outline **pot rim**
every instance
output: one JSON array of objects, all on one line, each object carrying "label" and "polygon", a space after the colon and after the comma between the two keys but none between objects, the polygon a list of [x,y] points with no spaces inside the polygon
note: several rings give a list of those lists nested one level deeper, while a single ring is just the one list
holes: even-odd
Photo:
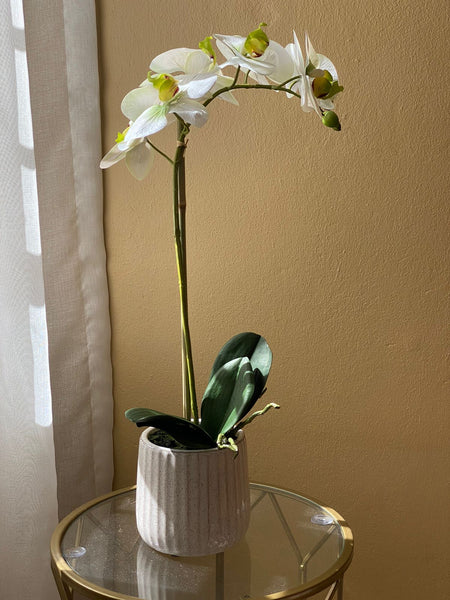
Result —
[{"label": "pot rim", "polygon": [[[196,449],[169,448],[155,444],[148,439],[148,435],[153,431],[158,431],[157,427],[148,426],[140,435],[140,443],[146,446],[157,450],[163,452],[175,454],[198,453],[204,454],[207,453],[216,453],[220,451],[231,451],[227,448],[222,448],[216,447],[212,448]],[[241,446],[245,441],[245,432],[240,428],[237,432],[236,445]]]}]

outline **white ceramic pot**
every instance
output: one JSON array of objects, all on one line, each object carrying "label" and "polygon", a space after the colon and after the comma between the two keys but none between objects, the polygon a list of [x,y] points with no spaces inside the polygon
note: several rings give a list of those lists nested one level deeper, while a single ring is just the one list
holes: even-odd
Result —
[{"label": "white ceramic pot", "polygon": [[244,433],[239,431],[237,442],[239,450],[237,455],[229,449],[183,450],[164,448],[150,442],[147,435],[154,429],[149,427],[141,435],[139,445],[136,500],[136,515],[139,534],[148,545],[161,552],[181,556],[200,556],[221,552],[235,544],[246,533],[250,515],[250,504],[246,444]]}]

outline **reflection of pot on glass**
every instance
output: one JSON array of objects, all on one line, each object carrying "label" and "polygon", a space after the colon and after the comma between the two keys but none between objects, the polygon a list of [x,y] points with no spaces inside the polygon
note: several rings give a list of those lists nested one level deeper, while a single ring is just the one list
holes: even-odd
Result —
[{"label": "reflection of pot on glass", "polygon": [[251,570],[249,549],[247,543],[243,540],[225,553],[199,557],[178,557],[165,555],[154,550],[141,541],[137,553],[137,577],[139,597],[145,600],[214,600],[236,600],[250,591]]}]

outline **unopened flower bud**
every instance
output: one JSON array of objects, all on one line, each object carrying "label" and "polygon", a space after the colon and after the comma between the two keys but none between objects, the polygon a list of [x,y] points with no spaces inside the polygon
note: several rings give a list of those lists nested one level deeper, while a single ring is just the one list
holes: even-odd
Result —
[{"label": "unopened flower bud", "polygon": [[251,57],[256,58],[262,56],[267,48],[269,44],[269,40],[265,32],[260,28],[267,25],[264,23],[260,23],[259,28],[251,32],[247,37],[244,44],[244,49]]},{"label": "unopened flower bud", "polygon": [[336,131],[340,131],[341,130],[341,126],[337,114],[333,111],[326,111],[322,117],[322,123],[327,127],[329,127]]}]

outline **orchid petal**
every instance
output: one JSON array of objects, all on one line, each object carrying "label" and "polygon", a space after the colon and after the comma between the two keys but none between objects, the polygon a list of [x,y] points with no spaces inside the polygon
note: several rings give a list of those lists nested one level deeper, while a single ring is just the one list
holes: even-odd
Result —
[{"label": "orchid petal", "polygon": [[168,123],[166,115],[168,111],[168,104],[161,105],[154,105],[144,111],[130,127],[125,137],[125,142],[138,138],[143,138],[153,134],[163,129]]},{"label": "orchid petal", "polygon": [[294,83],[291,87],[292,90],[301,96],[301,107],[304,112],[310,112],[314,110],[319,116],[322,116],[317,98],[315,98],[312,89],[312,81],[306,74],[306,69],[299,41],[294,30],[293,34],[295,43],[286,45],[286,50],[294,62],[294,73],[299,75],[300,79]]},{"label": "orchid petal", "polygon": [[304,112],[309,112],[314,111],[320,116],[322,116],[317,99],[313,93],[310,77],[303,75],[300,80],[293,85],[291,89],[295,92],[301,96],[301,107]]},{"label": "orchid petal", "polygon": [[185,72],[185,65],[190,53],[197,51],[196,50],[187,48],[177,48],[165,52],[154,58],[150,64],[149,69],[157,73],[166,73],[168,74],[180,71],[181,72]]},{"label": "orchid petal", "polygon": [[258,84],[262,85],[266,85],[269,84],[269,81],[267,77],[258,73],[254,72],[249,74],[249,77],[255,80]]},{"label": "orchid petal", "polygon": [[130,121],[136,121],[143,112],[150,107],[159,102],[158,90],[152,85],[148,85],[131,90],[124,98],[121,105],[122,112]]},{"label": "orchid petal", "polygon": [[219,70],[219,74],[217,75],[217,79],[216,83],[214,87],[218,86],[218,90],[220,88],[227,87],[231,86],[234,80],[234,78],[229,76],[223,75]]},{"label": "orchid petal", "polygon": [[103,158],[100,163],[100,168],[104,169],[109,167],[115,164],[124,158],[126,154],[126,152],[119,149],[118,144],[117,144],[111,148]]},{"label": "orchid petal", "polygon": [[[213,87],[211,88],[211,92],[213,93],[231,85],[233,82],[233,78],[226,76],[222,75],[218,75],[217,80]],[[221,99],[235,105],[239,105],[238,101],[235,98],[231,92],[225,92],[217,96]]]},{"label": "orchid petal", "polygon": [[233,95],[231,92],[225,92],[219,96],[219,98],[232,104],[236,106],[239,106],[239,102],[237,100]]},{"label": "orchid petal", "polygon": [[216,40],[217,46],[219,50],[223,55],[227,59],[228,59],[236,55],[236,52],[240,54],[242,53],[243,48],[246,38],[239,36],[230,36],[218,34],[214,34],[213,36]]},{"label": "orchid petal", "polygon": [[307,58],[310,63],[317,69],[326,70],[333,76],[333,80],[337,81],[338,77],[336,69],[334,65],[331,60],[327,57],[323,55],[316,52],[313,47],[310,39],[307,33],[305,33],[305,43]]},{"label": "orchid petal", "polygon": [[205,107],[197,101],[188,98],[182,97],[176,101],[170,103],[169,112],[171,113],[175,113],[181,117],[185,121],[197,127],[203,126],[208,121],[208,113]]},{"label": "orchid petal", "polygon": [[216,83],[217,75],[203,74],[197,74],[195,75],[189,75],[183,76],[178,79],[179,85],[179,89],[182,91],[186,91],[188,97],[196,99],[204,96],[212,87]]},{"label": "orchid petal", "polygon": [[328,71],[331,75],[334,81],[338,81],[338,75],[335,67],[331,60],[327,57],[321,54],[317,54],[317,56],[319,60],[319,65],[320,69]]},{"label": "orchid petal", "polygon": [[265,61],[274,65],[274,70],[270,74],[270,79],[278,83],[286,81],[292,77],[294,73],[294,62],[286,49],[276,42],[270,40],[270,44],[264,54]]},{"label": "orchid petal", "polygon": [[293,35],[294,35],[293,54],[293,58],[297,65],[300,74],[304,75],[305,73],[305,65],[300,45],[296,34],[294,30]]},{"label": "orchid petal", "polygon": [[186,59],[183,71],[188,74],[203,73],[207,72],[213,63],[209,56],[202,50],[198,49],[199,50],[193,50],[186,58]]},{"label": "orchid petal", "polygon": [[[239,66],[246,70],[266,75],[270,74],[274,69],[274,65],[267,63],[260,59],[247,58],[243,56],[234,56],[227,61],[226,65],[234,66],[235,67]],[[225,65],[221,65],[222,67]]]},{"label": "orchid petal", "polygon": [[318,68],[319,64],[319,60],[310,40],[307,32],[305,32],[305,43],[306,55],[309,60],[314,67]]},{"label": "orchid petal", "polygon": [[240,66],[253,72],[264,75],[268,75],[274,71],[275,65],[270,62],[265,61],[267,50],[261,57],[255,58],[247,57],[242,54],[242,50],[246,39],[236,36],[227,36],[218,34],[214,34],[217,43],[217,47],[227,60],[221,67],[228,66]]},{"label": "orchid petal", "polygon": [[134,177],[139,180],[143,180],[148,174],[154,161],[154,152],[152,148],[145,143],[140,143],[126,153],[126,164],[129,170]]},{"label": "orchid petal", "polygon": [[334,103],[331,99],[325,98],[324,99],[320,99],[319,102],[321,108],[328,111],[333,109],[334,107]]}]

